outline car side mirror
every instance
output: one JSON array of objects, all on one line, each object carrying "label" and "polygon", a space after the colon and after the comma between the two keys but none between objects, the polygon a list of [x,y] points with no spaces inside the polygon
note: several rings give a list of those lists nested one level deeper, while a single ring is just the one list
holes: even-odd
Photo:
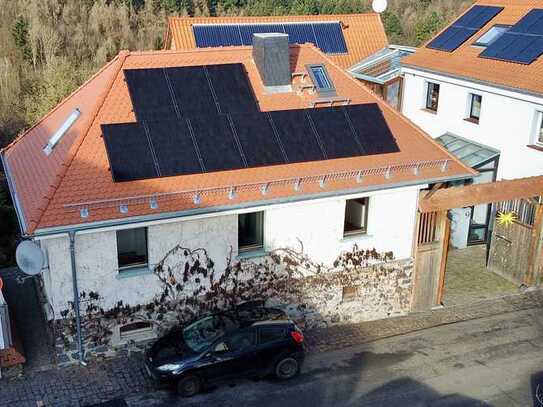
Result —
[{"label": "car side mirror", "polygon": [[221,353],[226,352],[228,351],[228,347],[227,347],[226,343],[222,342],[220,343],[219,343],[215,346],[214,351],[216,353]]}]

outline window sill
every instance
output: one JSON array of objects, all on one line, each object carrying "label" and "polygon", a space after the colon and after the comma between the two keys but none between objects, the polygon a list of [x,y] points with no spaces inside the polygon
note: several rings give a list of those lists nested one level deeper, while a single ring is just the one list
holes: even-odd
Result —
[{"label": "window sill", "polygon": [[355,233],[344,235],[340,241],[343,242],[348,242],[356,240],[372,238],[373,236],[368,234],[367,232],[361,232],[359,233]]},{"label": "window sill", "polygon": [[543,145],[527,145],[527,147],[535,150],[543,152]]},{"label": "window sill", "polygon": [[422,108],[421,110],[428,113],[435,115],[437,115],[437,110],[433,110],[428,108]]},{"label": "window sill", "polygon": [[122,279],[140,276],[153,274],[153,270],[147,265],[143,266],[139,266],[130,268],[123,269],[119,269],[117,274],[116,277],[118,279]]},{"label": "window sill", "polygon": [[237,254],[236,259],[238,260],[246,260],[254,258],[262,257],[267,256],[268,252],[262,248],[257,248],[259,249],[255,249],[244,251]]},{"label": "window sill", "polygon": [[468,122],[478,125],[479,124],[479,120],[478,119],[470,118],[466,118],[464,119],[467,123]]}]

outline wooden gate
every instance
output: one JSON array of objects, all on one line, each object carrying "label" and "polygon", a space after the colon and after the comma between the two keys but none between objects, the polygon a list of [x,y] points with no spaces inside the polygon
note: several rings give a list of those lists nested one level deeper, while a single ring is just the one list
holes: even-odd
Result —
[{"label": "wooden gate", "polygon": [[522,284],[529,285],[541,283],[541,261],[542,246],[541,241],[543,237],[542,229],[543,205],[527,199],[521,199],[497,203],[497,212],[512,212],[517,216],[511,225],[503,225],[495,220],[492,234],[489,254],[488,267],[493,272],[518,285]]},{"label": "wooden gate", "polygon": [[[415,249],[415,270],[413,292],[411,307],[412,311],[420,311],[430,309],[435,306],[441,304],[443,293],[443,285],[448,249],[448,243],[450,232],[450,221],[447,216],[447,211],[419,213],[417,220],[417,231]],[[435,272],[439,269],[439,273]]]}]

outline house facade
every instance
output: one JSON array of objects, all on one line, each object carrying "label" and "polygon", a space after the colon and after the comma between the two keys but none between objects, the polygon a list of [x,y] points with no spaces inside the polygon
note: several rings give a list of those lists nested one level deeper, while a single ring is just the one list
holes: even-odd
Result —
[{"label": "house facade", "polygon": [[226,307],[244,300],[261,299],[284,308],[305,326],[376,319],[408,312],[412,299],[412,252],[419,192],[435,182],[463,180],[476,174],[310,44],[289,46],[287,35],[255,34],[254,46],[180,51],[124,52],[2,152],[3,163],[23,234],[40,245],[48,264],[42,273],[47,315],[55,327],[60,363],[82,359],[82,348],[92,355],[107,354],[153,337],[169,327],[205,311]]},{"label": "house facade", "polygon": [[[441,143],[460,159],[481,173],[472,182],[483,183],[503,179],[513,179],[543,174],[543,85],[539,74],[543,68],[543,50],[537,43],[529,44],[529,38],[537,39],[540,34],[526,35],[526,45],[512,44],[509,39],[515,39],[516,31],[537,30],[541,23],[541,10],[534,2],[523,0],[504,1],[493,0],[478,2],[427,44],[402,61],[404,84],[402,113],[437,140],[444,138],[450,143]],[[491,206],[484,205],[453,211],[457,236],[453,230],[453,241],[457,247],[463,247],[468,243],[483,243],[487,241],[491,210]],[[463,30],[466,20],[475,27],[463,35],[452,38],[452,30]],[[518,46],[534,53],[528,58],[517,50]],[[491,159],[485,153],[494,149]]]}]

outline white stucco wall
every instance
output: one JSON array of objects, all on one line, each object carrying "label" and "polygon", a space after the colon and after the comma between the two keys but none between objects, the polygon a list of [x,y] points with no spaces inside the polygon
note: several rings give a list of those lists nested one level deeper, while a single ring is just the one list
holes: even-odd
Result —
[{"label": "white stucco wall", "polygon": [[[528,95],[420,71],[410,68],[402,68],[405,76],[402,113],[435,138],[447,132],[496,148],[501,152],[498,174],[498,179],[510,179],[543,174],[543,153],[526,146],[534,143],[537,112],[543,112],[543,98]],[[441,84],[437,115],[424,110],[427,85],[428,81]],[[480,121],[476,124],[464,120],[468,115],[469,93],[475,93],[483,96]]]},{"label": "white stucco wall", "polygon": [[[343,231],[346,197],[326,199],[258,208],[243,211],[264,210],[264,250],[288,247],[300,249],[297,238],[303,242],[305,252],[318,262],[332,263],[342,250],[350,250],[355,243],[361,248],[382,251],[392,251],[397,259],[410,258],[414,233],[416,206],[420,187],[411,187],[351,196],[347,198],[369,196],[368,233],[362,236],[343,238]],[[76,235],[76,258],[79,287],[80,292],[97,291],[105,299],[102,305],[105,309],[111,308],[119,301],[132,305],[148,303],[159,290],[158,280],[152,273],[121,278],[118,272],[116,238],[116,230],[104,230],[97,232],[84,232]],[[223,270],[230,250],[237,256],[237,213],[188,220],[170,221],[162,224],[140,225],[148,227],[148,256],[151,267],[158,262],[178,243],[191,249],[205,248],[215,263],[216,270]],[[48,270],[43,273],[46,292],[56,318],[60,318],[60,313],[73,298],[71,268],[68,235],[63,237],[43,239],[41,245],[48,258]]]}]

